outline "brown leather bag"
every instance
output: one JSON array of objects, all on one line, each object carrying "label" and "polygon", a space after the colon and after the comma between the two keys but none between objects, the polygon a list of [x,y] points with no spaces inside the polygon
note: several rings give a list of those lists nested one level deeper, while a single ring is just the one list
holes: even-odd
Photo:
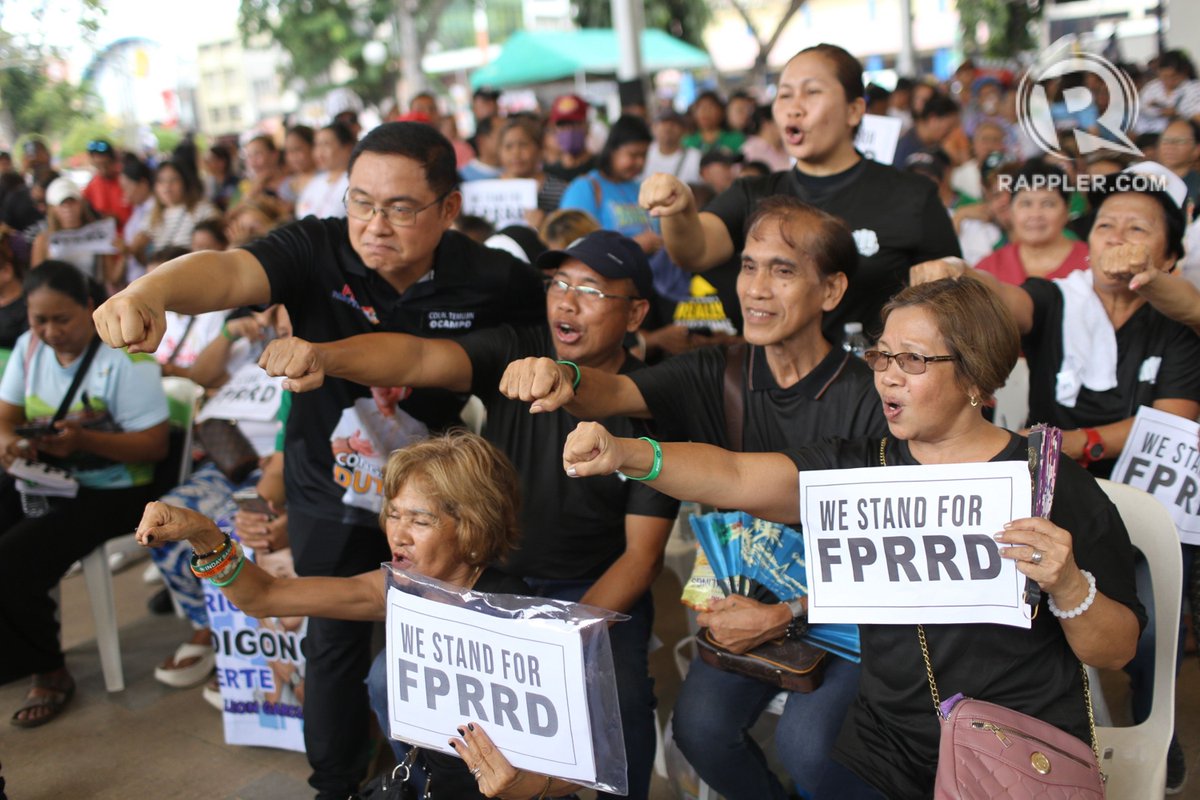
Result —
[{"label": "brown leather bag", "polygon": [[821,685],[827,652],[801,640],[790,640],[783,638],[767,642],[744,654],[735,654],[722,647],[712,639],[709,629],[701,628],[696,635],[696,642],[701,660],[714,668],[747,676],[778,687],[782,690],[805,693],[813,692]]},{"label": "brown leather bag", "polygon": [[199,423],[195,427],[196,437],[207,454],[225,476],[235,483],[242,483],[258,465],[258,454],[234,421],[212,418]]}]

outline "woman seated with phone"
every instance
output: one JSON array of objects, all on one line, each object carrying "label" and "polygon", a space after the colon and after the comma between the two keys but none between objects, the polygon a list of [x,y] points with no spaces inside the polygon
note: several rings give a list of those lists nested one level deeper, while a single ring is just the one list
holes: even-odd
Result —
[{"label": "woman seated with phone", "polygon": [[[477,435],[461,431],[425,440],[392,453],[383,473],[383,489],[387,502],[379,518],[397,567],[461,588],[490,593],[528,594],[525,583],[492,567],[517,544],[520,487],[514,467],[500,451]],[[322,616],[348,620],[383,621],[386,617],[386,583],[378,569],[352,577],[277,578],[245,559],[238,545],[202,514],[156,502],[147,507],[137,532],[139,542],[150,547],[185,540],[191,547],[196,571],[207,574],[233,604],[252,616]],[[447,719],[446,731],[460,734],[449,740],[461,759],[427,750],[420,755],[430,780],[425,795],[468,800],[485,796],[518,799],[566,795],[578,788],[575,784],[514,768],[492,742],[478,722]]]},{"label": "woman seated with phone", "polygon": [[[153,492],[154,465],[167,454],[167,405],[157,365],[151,357],[103,347],[92,322],[92,311],[104,298],[103,289],[69,263],[50,260],[29,273],[24,282],[31,330],[20,336],[0,382],[0,461],[8,472],[0,486],[0,684],[32,674],[33,682],[25,702],[10,720],[17,727],[37,727],[57,717],[74,694],[75,684],[64,663],[54,602],[48,594],[71,564],[104,542],[132,529]],[[16,473],[43,478],[42,489],[54,482],[48,466],[57,468],[61,484],[78,486],[74,497],[49,496],[13,478]]]}]

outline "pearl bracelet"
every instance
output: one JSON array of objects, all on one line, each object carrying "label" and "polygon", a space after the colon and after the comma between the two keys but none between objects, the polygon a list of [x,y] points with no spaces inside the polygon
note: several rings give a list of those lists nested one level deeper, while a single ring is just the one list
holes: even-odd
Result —
[{"label": "pearl bracelet", "polygon": [[1048,601],[1048,608],[1055,617],[1062,619],[1069,619],[1077,617],[1086,612],[1091,606],[1096,598],[1097,590],[1096,581],[1093,575],[1089,572],[1085,570],[1080,570],[1081,574],[1087,579],[1089,586],[1089,590],[1086,598],[1075,608],[1068,611],[1062,611],[1057,605],[1053,597],[1050,597]]}]

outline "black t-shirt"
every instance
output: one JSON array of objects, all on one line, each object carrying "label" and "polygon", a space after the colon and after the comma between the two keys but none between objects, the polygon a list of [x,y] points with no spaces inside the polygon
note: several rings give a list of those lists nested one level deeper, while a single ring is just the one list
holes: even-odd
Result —
[{"label": "black t-shirt", "polygon": [[[422,756],[430,775],[430,787],[439,797],[458,798],[465,800],[483,800],[484,796],[478,791],[478,783],[461,758],[427,749],[422,751]],[[533,595],[525,581],[490,567],[483,571],[473,587],[474,591],[496,594]],[[448,740],[454,733],[453,728],[469,720],[461,719],[445,732]]]},{"label": "black t-shirt", "polygon": [[[1021,286],[1034,302],[1033,326],[1022,342],[1029,369],[1029,424],[1046,423],[1068,430],[1112,423],[1135,415],[1139,406],[1151,406],[1156,399],[1200,400],[1200,338],[1190,328],[1167,318],[1147,304],[1139,308],[1116,332],[1118,361],[1116,388],[1103,392],[1082,388],[1073,409],[1056,402],[1056,379],[1063,360],[1063,295],[1054,282],[1032,277]],[[1108,458],[1091,464],[1090,469],[1098,477],[1108,477],[1116,458]]]},{"label": "black t-shirt", "polygon": [[[453,230],[444,234],[435,253],[433,271],[401,295],[377,273],[365,266],[349,244],[346,220],[307,218],[283,227],[245,248],[262,263],[271,285],[271,301],[286,305],[298,337],[320,343],[371,332],[399,332],[434,338],[451,338],[503,323],[529,324],[544,319],[545,300],[541,276],[530,266],[501,251],[485,248]],[[294,513],[376,527],[376,515],[341,503],[345,488],[336,483],[330,437],[344,410],[369,393],[368,387],[329,377],[319,391],[296,394],[286,428],[285,473],[289,503]],[[435,430],[457,424],[464,397],[440,390],[418,389],[398,405],[401,410]]]},{"label": "black t-shirt", "polygon": [[[891,798],[927,798],[933,793],[940,729],[934,710],[915,625],[859,625],[863,662],[859,692],[834,749],[837,759]],[[1090,738],[1079,661],[1069,647],[1058,620],[1049,612],[1044,598],[1030,630],[995,624],[930,625],[925,627],[931,663],[942,699],[957,694],[1002,705],[1046,721],[1088,742]],[[1091,476],[1070,459],[1060,459],[1051,521],[1074,536],[1074,557],[1079,566],[1095,575],[1098,591],[1131,609],[1144,627],[1146,616],[1134,589],[1132,546],[1117,510]],[[878,438],[867,438],[787,452],[800,470],[880,466]],[[886,455],[888,465],[917,465],[906,443],[889,438]],[[1013,434],[1010,444],[992,460],[1027,460],[1028,441]]]},{"label": "black t-shirt", "polygon": [[546,175],[554,177],[568,184],[576,178],[589,172],[596,167],[597,163],[596,157],[592,156],[580,164],[573,167],[567,167],[559,162],[552,163],[544,165],[543,170]]},{"label": "black t-shirt", "polygon": [[954,228],[937,195],[935,186],[924,177],[903,172],[864,158],[844,173],[813,180],[794,169],[761,177],[738,179],[731,188],[717,196],[705,209],[722,219],[733,242],[734,259],[703,274],[717,289],[726,312],[740,329],[742,322],[736,288],[740,254],[745,245],[745,226],[762,198],[779,194],[795,196],[843,220],[854,236],[860,257],[857,269],[839,306],[825,316],[823,329],[828,340],[840,342],[845,321],[859,321],[870,334],[879,330],[879,311],[887,300],[907,284],[909,267],[936,258],[961,255]]},{"label": "black t-shirt", "polygon": [[[803,447],[834,437],[880,436],[888,432],[871,372],[864,362],[835,347],[808,375],[787,389],[779,387],[767,363],[764,349],[751,346],[743,383],[743,452],[764,452]],[[656,427],[665,439],[702,442],[730,449],[724,409],[724,391],[727,348],[711,347],[688,352],[630,375],[655,419]]]},{"label": "black t-shirt", "polygon": [[[510,555],[503,568],[522,577],[557,579],[597,579],[625,550],[625,515],[675,518],[679,502],[635,481],[626,481],[615,475],[569,479],[562,468],[562,446],[579,421],[564,411],[531,415],[527,404],[505,398],[497,389],[506,366],[515,359],[538,356],[555,357],[550,331],[544,325],[515,328],[507,326],[465,336],[458,342],[467,352],[473,367],[472,392],[482,399],[487,409],[486,438],[511,457],[522,481],[522,538],[519,548]],[[646,434],[642,425],[622,416],[601,421],[615,436],[634,437]],[[620,371],[625,375],[641,366],[641,362],[628,356]]]},{"label": "black t-shirt", "polygon": [[0,307],[0,348],[11,349],[15,344],[16,340],[28,327],[28,321],[27,304],[23,295],[5,305]]}]

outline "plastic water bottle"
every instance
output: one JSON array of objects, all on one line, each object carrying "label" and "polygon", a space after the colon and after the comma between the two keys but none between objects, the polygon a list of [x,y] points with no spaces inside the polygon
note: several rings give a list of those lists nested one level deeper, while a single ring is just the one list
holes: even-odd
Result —
[{"label": "plastic water bottle", "polygon": [[44,495],[21,492],[20,495],[21,505],[23,513],[26,518],[35,518],[45,516],[50,510],[48,498]]},{"label": "plastic water bottle", "polygon": [[863,328],[861,322],[849,322],[844,324],[844,334],[842,346],[845,351],[861,358],[869,347],[869,343],[866,337],[863,333]]}]

